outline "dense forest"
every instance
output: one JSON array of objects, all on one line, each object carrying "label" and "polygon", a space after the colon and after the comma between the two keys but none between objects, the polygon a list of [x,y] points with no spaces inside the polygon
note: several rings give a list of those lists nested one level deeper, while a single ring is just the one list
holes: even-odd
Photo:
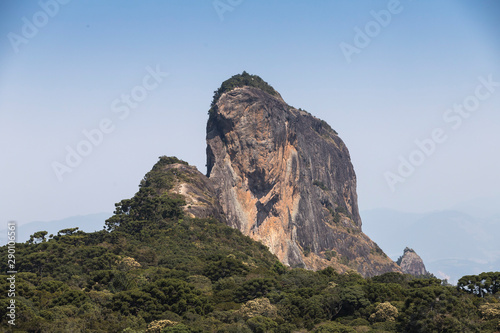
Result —
[{"label": "dense forest", "polygon": [[[62,230],[55,236],[42,231],[35,233],[28,242],[16,244],[16,330],[24,332],[285,332],[498,332],[500,328],[500,271],[463,277],[455,287],[433,277],[419,278],[397,273],[390,273],[366,279],[354,272],[339,274],[330,268],[316,272],[285,267],[261,244],[214,219],[198,219],[185,216],[182,208],[185,203],[182,197],[165,191],[179,175],[160,173],[162,164],[182,162],[174,158],[163,158],[143,180],[137,194],[131,199],[123,200],[116,205],[115,215],[105,222],[108,229],[87,234],[75,228]],[[1,327],[8,328],[7,308],[9,300],[4,296],[0,299]],[[8,275],[1,275],[2,290],[7,291],[9,286]],[[0,267],[2,272],[8,272],[5,259]],[[7,253],[7,246],[2,246],[2,253]]]}]

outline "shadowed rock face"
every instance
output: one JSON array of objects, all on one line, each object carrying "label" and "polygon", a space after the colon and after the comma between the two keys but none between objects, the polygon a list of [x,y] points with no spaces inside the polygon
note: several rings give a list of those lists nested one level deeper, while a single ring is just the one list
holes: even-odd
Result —
[{"label": "shadowed rock face", "polygon": [[423,261],[417,253],[412,249],[405,247],[403,256],[398,259],[397,264],[400,266],[403,273],[408,274],[415,276],[420,276],[425,275],[428,273],[425,268]]},{"label": "shadowed rock face", "polygon": [[207,126],[207,173],[212,183],[229,225],[262,242],[284,263],[291,266],[318,269],[332,266],[341,271],[354,269],[366,276],[370,276],[400,269],[361,230],[361,220],[358,211],[356,189],[356,178],[347,148],[334,130],[328,124],[304,111],[298,110],[286,104],[279,95],[273,96],[257,88],[245,86],[231,90],[222,94],[211,110]]}]

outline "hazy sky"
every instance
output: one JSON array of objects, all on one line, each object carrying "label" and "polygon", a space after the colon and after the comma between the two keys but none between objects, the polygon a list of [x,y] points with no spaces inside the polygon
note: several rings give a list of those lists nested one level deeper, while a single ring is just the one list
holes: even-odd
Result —
[{"label": "hazy sky", "polygon": [[225,79],[244,70],[260,76],[278,90],[289,104],[306,110],[329,123],[347,144],[358,179],[358,196],[361,210],[382,207],[414,212],[445,209],[474,198],[500,195],[500,172],[500,5],[498,1],[314,1],[217,0],[213,1],[107,1],[59,0],[23,1],[7,0],[0,3],[0,221],[16,220],[21,223],[113,210],[115,203],[134,194],[141,179],[161,155],[174,155],[189,162],[205,174],[205,129],[208,109],[214,92]]}]

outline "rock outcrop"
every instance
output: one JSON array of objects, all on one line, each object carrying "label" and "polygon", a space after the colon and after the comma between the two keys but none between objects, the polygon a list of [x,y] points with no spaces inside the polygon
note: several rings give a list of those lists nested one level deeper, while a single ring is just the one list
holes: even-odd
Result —
[{"label": "rock outcrop", "polygon": [[173,178],[172,185],[168,192],[182,195],[186,203],[183,208],[187,216],[199,218],[208,218],[213,217],[224,223],[228,224],[226,220],[222,209],[217,198],[212,182],[195,167],[181,161],[178,163],[167,164],[162,166],[162,172],[166,174],[173,174]]},{"label": "rock outcrop", "polygon": [[[227,80],[216,93],[207,124],[207,172],[223,210],[228,224],[266,245],[286,265],[311,269],[319,269],[331,266],[340,271],[354,269],[367,277],[391,271],[400,271],[398,266],[385,255],[381,249],[362,232],[356,192],[356,178],[348,150],[336,132],[325,122],[302,110],[289,106],[278,93],[259,78],[245,73]],[[241,84],[242,79],[252,84]]]},{"label": "rock outcrop", "polygon": [[[181,199],[183,203],[181,208],[186,216],[194,218],[214,218],[228,225],[223,210],[217,198],[216,192],[210,180],[195,167],[175,157],[161,156],[158,161],[153,167],[144,177],[140,184],[141,191],[138,192],[133,199],[137,197],[150,197]],[[139,204],[146,205],[143,199],[137,199]],[[132,203],[124,203],[128,210]],[[161,202],[155,202],[154,205],[161,205]]]},{"label": "rock outcrop", "polygon": [[420,257],[413,249],[406,247],[402,256],[397,260],[397,264],[400,266],[403,273],[408,274],[415,276],[421,276],[429,274],[426,269],[422,259]]}]

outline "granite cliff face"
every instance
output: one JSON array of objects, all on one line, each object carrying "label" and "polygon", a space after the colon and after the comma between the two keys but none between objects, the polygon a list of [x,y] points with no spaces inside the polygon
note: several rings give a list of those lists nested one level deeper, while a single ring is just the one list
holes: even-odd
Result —
[{"label": "granite cliff face", "polygon": [[420,276],[428,274],[422,259],[420,257],[413,249],[406,247],[402,256],[398,259],[397,264],[400,266],[403,273],[408,274],[415,276]]},{"label": "granite cliff face", "polygon": [[273,90],[243,85],[216,92],[217,97],[213,102],[207,126],[207,172],[223,210],[228,224],[266,245],[283,263],[293,267],[304,267],[310,269],[319,269],[331,266],[341,271],[354,269],[366,276],[370,276],[390,271],[400,271],[398,266],[387,257],[379,247],[362,232],[356,193],[356,178],[347,148],[334,130],[325,122],[304,111],[295,109],[284,102],[280,95]]}]

